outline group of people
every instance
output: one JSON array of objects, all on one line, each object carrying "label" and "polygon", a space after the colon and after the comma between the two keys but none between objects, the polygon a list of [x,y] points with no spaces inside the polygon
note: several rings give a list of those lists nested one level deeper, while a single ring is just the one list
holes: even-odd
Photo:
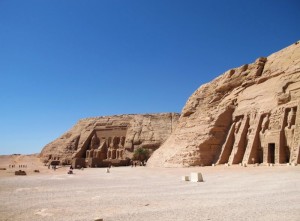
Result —
[{"label": "group of people", "polygon": [[[131,161],[131,167],[135,167],[139,164],[138,163],[137,161]],[[140,165],[139,163],[140,166],[145,166],[145,162],[144,161],[140,161]]]},{"label": "group of people", "polygon": [[[18,165],[19,168],[27,168],[27,165]],[[15,165],[9,165],[9,168],[15,168],[17,166]]]},{"label": "group of people", "polygon": [[48,167],[49,170],[52,165],[52,169],[55,171],[57,169],[56,165],[53,165],[49,164]]}]

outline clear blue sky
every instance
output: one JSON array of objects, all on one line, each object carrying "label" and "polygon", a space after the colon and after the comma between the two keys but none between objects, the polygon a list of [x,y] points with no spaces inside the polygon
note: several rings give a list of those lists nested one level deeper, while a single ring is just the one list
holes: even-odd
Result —
[{"label": "clear blue sky", "polygon": [[300,39],[300,2],[296,0],[221,0],[215,1],[185,0],[30,0],[0,0],[0,150],[0,154],[25,153],[35,153],[40,151],[44,145],[55,139],[75,124],[80,118],[128,113],[180,112],[189,96],[202,84],[210,81],[230,68],[253,62],[258,56],[267,56],[295,42]]}]

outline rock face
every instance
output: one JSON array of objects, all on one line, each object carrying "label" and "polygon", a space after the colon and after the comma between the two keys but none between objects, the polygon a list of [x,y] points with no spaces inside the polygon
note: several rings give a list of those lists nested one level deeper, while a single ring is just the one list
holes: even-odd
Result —
[{"label": "rock face", "polygon": [[162,146],[156,150],[148,162],[148,166],[154,166],[175,167],[218,164],[259,163],[300,163],[299,149],[300,145],[300,42],[296,43],[266,58],[258,58],[254,63],[245,65],[228,71],[211,82],[203,85],[189,98],[182,112],[176,129]]},{"label": "rock face", "polygon": [[123,115],[89,118],[80,120],[74,127],[57,139],[45,146],[41,152],[40,156],[43,161],[58,161],[69,164],[73,161],[74,165],[87,166],[103,166],[109,164],[121,165],[127,163],[126,159],[131,158],[134,150],[140,147],[147,148],[152,152],[158,148],[169,136],[176,126],[180,114],[174,113],[165,113],[161,114],[129,115]]}]

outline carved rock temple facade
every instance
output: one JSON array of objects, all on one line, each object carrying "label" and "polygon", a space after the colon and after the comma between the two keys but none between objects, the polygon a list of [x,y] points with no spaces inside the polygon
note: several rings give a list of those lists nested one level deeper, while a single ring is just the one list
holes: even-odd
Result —
[{"label": "carved rock temple facade", "polygon": [[152,156],[148,162],[149,166],[177,167],[188,166],[220,164],[260,163],[267,164],[300,163],[300,46],[300,42],[296,43],[266,58],[262,57],[257,59],[254,63],[245,65],[228,71],[211,82],[201,86],[188,100],[183,110],[177,127],[166,141]]},{"label": "carved rock temple facade", "polygon": [[209,83],[205,84],[198,88],[188,100],[180,115],[171,113],[165,114],[143,115],[125,115],[106,117],[90,118],[81,120],[68,132],[61,137],[46,146],[41,152],[41,156],[44,161],[58,159],[63,163],[73,162],[74,166],[107,166],[108,164],[125,165],[132,156],[133,151],[140,146],[155,151],[148,161],[146,166],[159,167],[180,167],[219,164],[249,164],[256,163],[269,164],[300,163],[300,42],[296,43],[267,57],[260,57],[253,63],[229,70]]},{"label": "carved rock temple facade", "polygon": [[299,102],[290,102],[289,104],[266,113],[262,113],[258,114],[255,110],[251,114],[236,116],[230,128],[224,144],[222,146],[221,153],[218,159],[217,163],[222,164],[227,163],[231,164],[246,163],[280,163],[278,164],[293,162],[299,162],[299,137],[294,136],[299,134],[299,130],[295,130],[296,124],[300,126],[300,120],[299,113],[297,117],[297,109],[299,109]]},{"label": "carved rock temple facade", "polygon": [[45,162],[56,160],[60,160],[62,164],[72,164],[74,168],[83,167],[101,167],[111,165],[119,166],[128,164],[133,155],[134,150],[140,147],[149,149],[151,153],[159,147],[168,137],[177,125],[179,114],[171,113],[164,113],[162,114],[124,115],[89,118],[80,120],[74,127],[57,139],[44,147],[40,155],[41,159]]}]

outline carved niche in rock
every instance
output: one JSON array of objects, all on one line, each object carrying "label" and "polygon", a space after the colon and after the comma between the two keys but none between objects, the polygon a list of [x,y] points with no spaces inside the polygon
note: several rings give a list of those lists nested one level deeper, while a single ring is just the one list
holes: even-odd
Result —
[{"label": "carved niche in rock", "polygon": [[286,111],[286,116],[287,114],[286,121],[284,131],[285,138],[284,141],[284,148],[286,157],[286,161],[289,162],[290,160],[290,155],[293,144],[294,138],[295,127],[296,115],[296,111],[297,111],[296,107],[291,107],[293,108],[287,108]]},{"label": "carved niche in rock", "polygon": [[247,142],[246,137],[249,125],[249,117],[244,117],[244,115],[240,115],[242,116],[236,116],[231,126],[227,137],[225,142],[222,147],[222,151],[218,162],[220,164],[229,162],[232,163],[236,163],[242,161],[245,150],[245,147]]}]

